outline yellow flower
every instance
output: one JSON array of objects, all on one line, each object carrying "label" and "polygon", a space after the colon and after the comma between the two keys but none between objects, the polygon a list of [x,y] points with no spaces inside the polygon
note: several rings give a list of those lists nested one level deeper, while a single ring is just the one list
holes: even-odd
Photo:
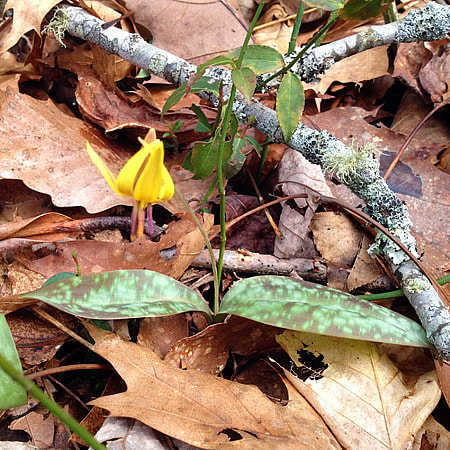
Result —
[{"label": "yellow flower", "polygon": [[137,224],[132,224],[132,239],[136,236],[133,230],[137,230],[137,237],[142,236],[143,232],[142,211],[150,204],[170,200],[174,194],[174,183],[167,169],[164,165],[164,147],[162,141],[156,138],[156,132],[152,129],[147,135],[146,140],[138,138],[142,146],[140,150],[129,159],[116,179],[111,171],[100,157],[92,148],[87,141],[87,151],[92,161],[97,167],[107,182],[116,193],[122,196],[129,196],[135,199],[137,211],[135,211],[132,217],[137,219]]}]

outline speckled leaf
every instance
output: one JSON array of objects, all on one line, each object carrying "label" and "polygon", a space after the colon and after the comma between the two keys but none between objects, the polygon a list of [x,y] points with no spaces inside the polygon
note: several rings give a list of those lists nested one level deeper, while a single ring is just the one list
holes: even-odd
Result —
[{"label": "speckled leaf", "polygon": [[70,278],[59,282],[44,286],[38,290],[23,295],[20,297],[37,299],[64,311],[84,318],[107,319],[116,319],[170,315],[190,311],[200,311],[210,316],[209,308],[203,299],[192,290],[174,279],[162,274],[145,270],[119,270]]},{"label": "speckled leaf", "polygon": [[305,99],[302,82],[298,76],[290,72],[288,72],[282,81],[279,87],[276,102],[276,111],[285,142],[289,142],[302,116],[304,107]]},{"label": "speckled leaf", "polygon": [[224,297],[220,309],[220,313],[232,314],[267,324],[288,329],[339,337],[421,347],[430,347],[424,331],[419,324],[390,310],[346,293],[309,282],[274,276],[259,276],[240,281],[234,285]]},{"label": "speckled leaf", "polygon": [[[4,410],[15,407],[27,404],[27,394],[25,389],[16,382],[11,379],[11,377],[0,368],[0,410]],[[4,315],[0,313],[0,351],[2,356],[11,364],[13,368],[22,373],[22,366],[9,328]]]}]

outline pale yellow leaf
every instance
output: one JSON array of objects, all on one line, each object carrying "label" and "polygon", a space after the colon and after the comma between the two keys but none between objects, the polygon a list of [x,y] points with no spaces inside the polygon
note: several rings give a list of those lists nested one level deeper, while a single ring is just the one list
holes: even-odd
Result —
[{"label": "pale yellow leaf", "polygon": [[[351,449],[369,449],[373,450],[402,449],[407,445],[411,445],[414,436],[435,407],[441,396],[436,371],[424,366],[418,374],[414,359],[410,363],[415,373],[402,373],[378,346],[369,342],[343,339],[298,332],[286,331],[276,338],[303,373],[302,381],[291,373],[286,371],[286,376],[322,417],[343,447]],[[305,364],[314,367],[309,371]],[[405,346],[405,352],[410,351]]]}]

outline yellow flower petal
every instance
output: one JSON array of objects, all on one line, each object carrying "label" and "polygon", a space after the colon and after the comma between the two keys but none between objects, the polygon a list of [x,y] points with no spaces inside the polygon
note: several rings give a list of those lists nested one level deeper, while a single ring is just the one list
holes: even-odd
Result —
[{"label": "yellow flower petal", "polygon": [[99,155],[93,150],[88,141],[86,143],[87,152],[90,158],[94,164],[99,170],[102,175],[113,190],[120,195],[125,195],[119,191],[117,184],[117,181],[110,169],[106,165]]},{"label": "yellow flower petal", "polygon": [[148,163],[148,161],[151,155],[151,147],[148,145],[142,147],[139,151],[130,158],[120,172],[117,181],[118,189],[127,195],[134,196],[136,183],[141,175],[143,170]]},{"label": "yellow flower petal", "polygon": [[[143,147],[128,160],[116,179],[110,170],[96,152],[92,150],[91,146],[87,142],[87,150],[90,157],[108,183],[117,194],[124,196],[132,196],[138,203],[138,209],[144,209],[148,204],[168,200],[174,195],[174,186],[173,181],[167,169],[164,165],[164,145],[159,139],[155,139],[150,142],[138,138]],[[156,133],[149,134],[150,138],[156,138]]]},{"label": "yellow flower petal", "polygon": [[163,169],[165,169],[163,162],[164,158],[164,148],[163,144],[160,140],[156,140],[150,143],[145,143],[144,148],[148,148],[150,152],[149,158],[146,162],[141,173],[136,183],[134,193],[134,197],[145,204],[152,203],[159,201],[160,193],[162,188],[163,176]]}]

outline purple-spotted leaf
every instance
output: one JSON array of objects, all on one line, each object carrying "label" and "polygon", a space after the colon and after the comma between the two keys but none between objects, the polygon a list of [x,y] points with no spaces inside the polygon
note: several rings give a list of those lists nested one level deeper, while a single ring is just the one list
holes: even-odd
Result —
[{"label": "purple-spotted leaf", "polygon": [[314,283],[277,276],[259,276],[243,280],[234,285],[224,297],[220,307],[220,314],[232,314],[277,327],[338,337],[421,347],[431,347],[421,326],[415,322],[397,313],[349,294]]},{"label": "purple-spotted leaf", "polygon": [[288,72],[280,84],[277,95],[276,104],[276,111],[285,142],[289,142],[302,116],[305,102],[305,97],[302,82],[298,76],[290,72]]},{"label": "purple-spotted leaf", "polygon": [[81,317],[93,319],[117,319],[171,315],[191,311],[200,311],[210,318],[210,311],[206,302],[195,292],[176,280],[156,272],[144,270],[118,270],[69,278],[43,287],[33,292],[21,295],[21,297],[37,299],[64,311]]},{"label": "purple-spotted leaf", "polygon": [[255,73],[248,67],[244,67],[240,69],[234,69],[232,72],[232,80],[236,87],[242,94],[248,102],[250,102],[254,93],[256,86],[256,82],[257,82]]},{"label": "purple-spotted leaf", "polygon": [[[0,411],[27,404],[27,394],[25,388],[16,382],[5,372],[0,368]],[[22,372],[22,366],[9,328],[4,315],[0,313],[0,343],[1,341],[0,352],[1,356],[6,359],[12,367],[14,369],[21,374]]]}]

